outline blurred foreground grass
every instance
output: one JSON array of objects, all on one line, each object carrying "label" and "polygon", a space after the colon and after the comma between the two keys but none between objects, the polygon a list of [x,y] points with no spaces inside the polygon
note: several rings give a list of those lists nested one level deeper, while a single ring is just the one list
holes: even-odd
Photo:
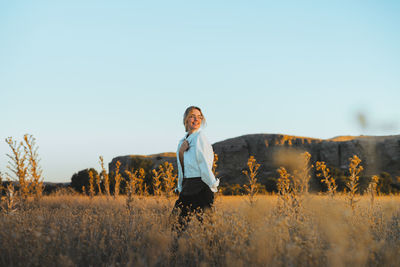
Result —
[{"label": "blurred foreground grass", "polygon": [[90,197],[79,195],[44,196],[39,202],[30,202],[24,207],[10,213],[1,213],[0,218],[0,266],[267,266],[395,266],[400,260],[400,196],[378,196],[372,206],[369,197],[360,196],[354,211],[348,204],[345,195],[337,195],[333,198],[321,195],[306,195],[302,201],[302,207],[294,212],[285,212],[279,202],[279,197],[271,195],[256,195],[251,203],[247,197],[233,196],[217,196],[213,212],[205,215],[203,224],[193,219],[188,229],[178,238],[171,228],[173,219],[170,214],[176,198],[154,197],[139,197],[135,196],[130,210],[126,208],[126,196],[120,196],[116,198],[101,196]]}]

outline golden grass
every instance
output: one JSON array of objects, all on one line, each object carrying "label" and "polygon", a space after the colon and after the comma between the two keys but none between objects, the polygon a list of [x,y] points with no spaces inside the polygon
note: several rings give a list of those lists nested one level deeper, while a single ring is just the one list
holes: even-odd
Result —
[{"label": "golden grass", "polygon": [[279,213],[278,197],[273,195],[255,195],[253,204],[249,205],[248,197],[230,196],[217,196],[214,211],[205,215],[203,223],[193,220],[186,231],[179,237],[171,230],[173,219],[170,215],[175,199],[161,196],[134,196],[130,212],[126,207],[126,196],[108,198],[104,196],[89,197],[76,195],[46,196],[36,203],[32,202],[24,208],[12,213],[3,213],[0,218],[0,266],[262,266],[395,266],[400,260],[400,196],[376,196],[372,210],[369,197],[359,196],[353,212],[345,195],[337,195],[333,197],[308,194],[302,201],[302,216]]},{"label": "golden grass", "polygon": [[[12,151],[10,168],[19,182],[19,190],[15,192],[13,184],[9,183],[0,202],[0,266],[396,266],[400,259],[400,196],[376,196],[378,177],[373,177],[364,196],[358,194],[358,175],[362,169],[358,156],[350,157],[348,193],[337,193],[334,179],[330,177],[329,170],[324,162],[317,162],[317,167],[329,190],[328,195],[317,195],[308,193],[308,187],[312,165],[310,161],[311,155],[307,152],[300,154],[296,151],[287,151],[278,157],[284,167],[278,169],[278,195],[257,195],[257,170],[260,166],[252,156],[248,162],[249,171],[244,173],[249,178],[248,197],[216,195],[213,211],[203,214],[201,222],[196,219],[191,220],[187,229],[179,234],[172,230],[176,219],[171,214],[176,198],[173,194],[177,178],[171,163],[166,162],[153,172],[155,179],[152,184],[157,196],[148,196],[149,191],[144,181],[145,173],[143,169],[124,171],[129,176],[125,196],[119,196],[119,164],[116,172],[114,198],[110,197],[110,180],[100,156],[101,175],[89,173],[89,197],[63,190],[52,196],[42,196],[42,180],[35,139],[25,136],[25,143],[18,143],[11,138],[6,139]],[[217,157],[216,155],[213,169],[215,173]],[[95,197],[95,185],[99,194]]]}]

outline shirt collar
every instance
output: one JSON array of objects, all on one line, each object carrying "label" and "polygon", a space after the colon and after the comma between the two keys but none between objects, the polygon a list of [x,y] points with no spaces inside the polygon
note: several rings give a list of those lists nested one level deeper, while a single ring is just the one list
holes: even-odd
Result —
[{"label": "shirt collar", "polygon": [[189,141],[193,139],[193,137],[197,135],[201,130],[201,128],[199,128],[199,129],[195,131],[187,137],[187,132],[185,135],[183,139],[184,141],[185,139]]}]

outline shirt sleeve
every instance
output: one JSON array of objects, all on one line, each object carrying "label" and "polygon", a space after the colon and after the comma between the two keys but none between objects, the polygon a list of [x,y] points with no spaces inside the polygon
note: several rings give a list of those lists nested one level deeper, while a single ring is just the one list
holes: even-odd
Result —
[{"label": "shirt sleeve", "polygon": [[183,141],[183,140],[184,139],[180,140],[176,154],[177,159],[178,173],[178,181],[177,188],[174,190],[180,192],[182,191],[182,189],[183,173],[181,163],[180,165],[179,154],[179,150],[181,145]]},{"label": "shirt sleeve", "polygon": [[198,165],[200,170],[201,176],[202,181],[206,183],[210,188],[213,193],[218,191],[217,187],[219,186],[219,179],[216,179],[212,171],[212,168],[214,159],[214,155],[212,147],[202,132],[200,132],[198,138],[197,142],[196,157]]}]

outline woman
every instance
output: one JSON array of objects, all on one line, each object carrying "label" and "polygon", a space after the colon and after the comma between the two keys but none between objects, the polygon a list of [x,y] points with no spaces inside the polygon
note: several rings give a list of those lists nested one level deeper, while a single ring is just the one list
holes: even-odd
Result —
[{"label": "woman", "polygon": [[[179,197],[175,204],[174,213],[179,212],[179,225],[184,228],[189,219],[190,214],[195,213],[198,215],[206,209],[211,208],[214,200],[214,193],[218,191],[219,179],[216,179],[212,171],[214,156],[212,147],[201,130],[205,125],[205,119],[200,108],[195,106],[191,106],[186,109],[183,118],[183,123],[185,127],[186,134],[184,138],[179,142],[177,152],[178,178],[178,185],[176,189],[179,193]],[[202,218],[198,216],[199,220]]]}]

